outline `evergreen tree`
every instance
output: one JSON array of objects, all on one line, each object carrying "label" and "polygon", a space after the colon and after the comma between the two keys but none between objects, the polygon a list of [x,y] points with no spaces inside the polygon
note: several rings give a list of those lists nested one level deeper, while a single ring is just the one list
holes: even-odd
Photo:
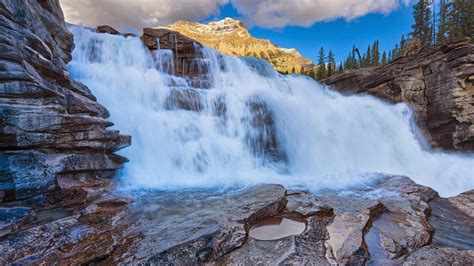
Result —
[{"label": "evergreen tree", "polygon": [[385,51],[384,51],[382,55],[382,60],[381,64],[383,65],[387,64],[387,55]]},{"label": "evergreen tree", "polygon": [[367,67],[371,66],[372,61],[371,56],[371,48],[369,44],[366,55],[365,67]]},{"label": "evergreen tree", "polygon": [[328,56],[327,73],[327,77],[330,77],[334,75],[335,73],[336,67],[335,56],[332,50],[330,50]]},{"label": "evergreen tree", "polygon": [[296,67],[292,67],[291,73],[295,74],[296,73],[295,68]]},{"label": "evergreen tree", "polygon": [[318,56],[318,67],[317,76],[317,80],[322,80],[326,78],[327,77],[326,64],[326,59],[325,52],[323,47],[321,47]]},{"label": "evergreen tree", "polygon": [[300,74],[305,74],[305,71],[304,66],[301,66],[300,70]]},{"label": "evergreen tree", "polygon": [[396,44],[394,49],[392,51],[392,61],[396,60],[399,56],[399,49],[398,44]]},{"label": "evergreen tree", "polygon": [[470,0],[454,0],[449,3],[448,12],[448,34],[450,40],[455,40],[464,37],[470,37],[472,42],[474,37],[474,1]]},{"label": "evergreen tree", "polygon": [[390,50],[388,56],[388,61],[389,63],[392,62],[392,53]]},{"label": "evergreen tree", "polygon": [[346,69],[350,69],[349,63],[350,53],[344,61],[343,64],[343,68]]},{"label": "evergreen tree", "polygon": [[400,44],[399,55],[403,55],[405,52],[407,44],[405,37],[405,36],[403,33],[401,39]]},{"label": "evergreen tree", "polygon": [[378,66],[380,63],[380,59],[379,44],[378,40],[376,40],[373,45],[372,49],[371,62],[371,66]]},{"label": "evergreen tree", "polygon": [[448,31],[448,23],[447,19],[448,13],[448,3],[446,3],[446,0],[440,0],[440,5],[439,10],[440,8],[439,14],[438,29],[437,33],[436,42],[437,45],[441,45],[445,43]]},{"label": "evergreen tree", "polygon": [[412,37],[420,39],[422,45],[430,46],[431,42],[431,38],[432,33],[431,24],[431,12],[429,6],[428,0],[419,0],[419,2],[414,5],[413,11],[413,15],[415,22],[412,26]]},{"label": "evergreen tree", "polygon": [[343,66],[342,61],[339,65],[338,69],[337,70],[337,74],[338,74],[342,73],[344,69]]}]

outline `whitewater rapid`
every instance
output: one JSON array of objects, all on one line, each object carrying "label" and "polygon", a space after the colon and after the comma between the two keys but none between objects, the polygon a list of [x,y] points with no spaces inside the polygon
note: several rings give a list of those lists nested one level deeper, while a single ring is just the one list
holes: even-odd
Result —
[{"label": "whitewater rapid", "polygon": [[[150,188],[171,189],[205,187],[222,187],[263,183],[276,183],[313,189],[342,189],[370,181],[380,173],[406,175],[418,183],[432,187],[444,196],[450,196],[474,188],[474,160],[473,156],[431,152],[423,146],[409,108],[404,104],[391,105],[369,96],[343,96],[304,76],[278,74],[268,63],[255,59],[221,55],[210,49],[203,49],[204,63],[210,69],[211,89],[192,89],[186,79],[172,76],[172,50],[161,50],[151,53],[138,38],[98,34],[78,26],[70,26],[74,37],[75,47],[68,68],[73,77],[87,85],[98,99],[111,113],[110,119],[121,132],[132,136],[132,146],[118,152],[130,159],[121,174],[122,185],[138,188]],[[279,147],[283,150],[285,159],[276,160],[264,153],[257,152],[248,139],[253,133],[270,139],[268,132],[254,132],[249,101],[263,102],[271,111]],[[167,100],[175,90],[189,89],[196,95],[202,106],[197,110],[185,110],[167,107]],[[217,107],[225,109],[225,115],[216,115]]]}]

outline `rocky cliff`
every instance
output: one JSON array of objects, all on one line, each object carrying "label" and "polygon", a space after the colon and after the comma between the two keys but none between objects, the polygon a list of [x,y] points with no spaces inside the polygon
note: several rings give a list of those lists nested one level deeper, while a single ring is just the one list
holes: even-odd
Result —
[{"label": "rocky cliff", "polygon": [[426,51],[409,56],[400,58],[389,64],[378,67],[354,70],[350,70],[325,80],[325,83],[344,93],[368,93],[393,103],[406,102],[413,106],[415,116],[421,127],[425,132],[432,147],[450,150],[474,151],[474,45],[467,39],[452,43],[431,51]]},{"label": "rocky cliff", "polygon": [[0,2],[0,167],[0,201],[22,200],[35,197],[35,202],[60,202],[67,205],[83,202],[94,197],[103,188],[111,184],[111,178],[127,159],[113,153],[130,144],[130,137],[122,135],[116,130],[107,130],[113,123],[107,120],[108,114],[107,110],[99,104],[86,86],[72,80],[64,65],[71,60],[71,52],[73,48],[73,36],[66,28],[62,12],[57,0],[19,1],[5,0]]},{"label": "rocky cliff", "polygon": [[243,56],[251,56],[266,60],[272,64],[275,69],[281,72],[286,72],[291,73],[293,69],[299,74],[302,67],[307,71],[315,67],[314,63],[310,60],[301,56],[301,54],[295,49],[287,49],[279,47],[271,43],[270,40],[256,38],[250,35],[250,34],[241,21],[230,18],[226,18],[222,20],[203,24],[185,21],[179,21],[169,26],[163,28],[178,32],[188,37],[198,41],[207,46],[215,49],[225,54]]}]

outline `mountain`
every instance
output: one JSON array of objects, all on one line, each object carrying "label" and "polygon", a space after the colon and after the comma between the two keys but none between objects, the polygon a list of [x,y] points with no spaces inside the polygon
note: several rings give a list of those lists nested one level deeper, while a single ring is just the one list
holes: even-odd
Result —
[{"label": "mountain", "polygon": [[261,39],[253,37],[244,26],[242,21],[230,18],[225,19],[204,24],[185,21],[179,21],[171,25],[164,27],[159,27],[179,32],[188,37],[196,40],[207,46],[215,49],[225,54],[243,56],[251,56],[264,59],[271,63],[276,70],[280,72],[286,72],[291,73],[294,69],[296,73],[300,73],[303,66],[305,72],[315,67],[315,64],[310,60],[304,57],[294,48],[288,49],[279,47],[271,42],[267,39]]}]

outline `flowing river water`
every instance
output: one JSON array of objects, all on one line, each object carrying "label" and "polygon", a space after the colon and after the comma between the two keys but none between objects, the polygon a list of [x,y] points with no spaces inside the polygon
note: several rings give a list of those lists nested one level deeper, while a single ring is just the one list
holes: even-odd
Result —
[{"label": "flowing river water", "polygon": [[474,158],[470,155],[464,155],[432,152],[423,145],[424,141],[413,120],[411,111],[406,104],[391,105],[370,96],[344,96],[304,76],[278,74],[267,62],[255,59],[221,55],[213,50],[196,46],[204,56],[198,63],[210,85],[205,89],[193,87],[187,79],[173,75],[173,50],[149,51],[138,38],[99,34],[79,26],[69,26],[74,35],[75,47],[72,60],[67,66],[73,77],[87,85],[98,99],[111,113],[110,119],[121,132],[132,136],[132,146],[118,152],[130,160],[123,169],[120,180],[124,187],[169,189],[206,188],[218,188],[265,183],[278,183],[291,187],[304,187],[312,190],[325,189],[345,189],[368,182],[382,173],[408,176],[418,183],[432,187],[443,196],[450,196],[474,188]]}]

